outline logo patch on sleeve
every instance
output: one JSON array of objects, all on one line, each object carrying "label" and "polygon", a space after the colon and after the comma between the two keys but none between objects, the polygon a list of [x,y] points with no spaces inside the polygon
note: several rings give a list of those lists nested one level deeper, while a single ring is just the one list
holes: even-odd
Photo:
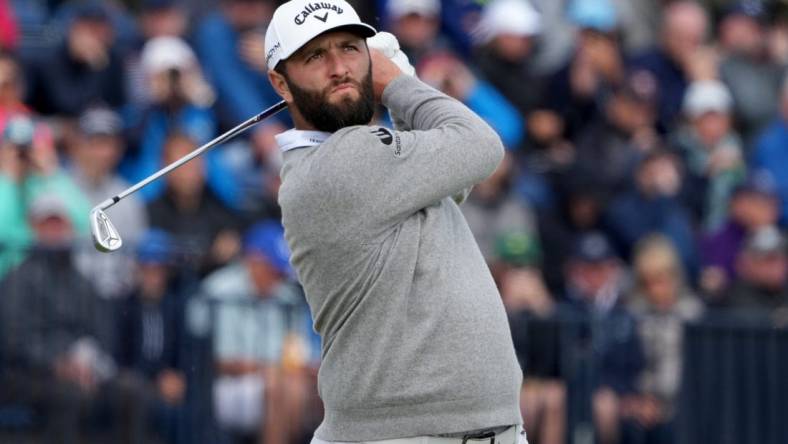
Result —
[{"label": "logo patch on sleeve", "polygon": [[390,130],[386,128],[382,127],[376,127],[371,130],[372,134],[379,138],[382,143],[387,146],[391,146],[393,142],[395,143],[394,150],[394,157],[401,157],[402,153],[401,141],[399,135],[394,133]]},{"label": "logo patch on sleeve", "polygon": [[391,145],[393,138],[393,134],[387,129],[382,127],[376,128],[378,129],[373,129],[371,132],[380,139],[383,144],[387,145]]}]

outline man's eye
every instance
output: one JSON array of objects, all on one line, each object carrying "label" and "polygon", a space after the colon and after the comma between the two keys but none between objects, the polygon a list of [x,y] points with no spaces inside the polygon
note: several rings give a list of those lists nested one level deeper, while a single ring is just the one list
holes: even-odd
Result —
[{"label": "man's eye", "polygon": [[322,53],[314,53],[307,58],[307,62],[310,62],[319,59],[321,56],[322,58]]},{"label": "man's eye", "polygon": [[353,45],[347,45],[344,47],[345,51],[358,51],[358,50],[357,46]]}]

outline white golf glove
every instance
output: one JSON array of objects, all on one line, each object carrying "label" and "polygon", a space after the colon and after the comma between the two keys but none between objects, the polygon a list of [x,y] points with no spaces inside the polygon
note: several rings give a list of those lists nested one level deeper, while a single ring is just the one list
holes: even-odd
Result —
[{"label": "white golf glove", "polygon": [[413,76],[415,75],[415,69],[410,63],[408,58],[400,48],[399,44],[396,38],[393,34],[386,32],[379,32],[375,35],[367,39],[368,47],[379,51],[397,65],[405,74]]}]

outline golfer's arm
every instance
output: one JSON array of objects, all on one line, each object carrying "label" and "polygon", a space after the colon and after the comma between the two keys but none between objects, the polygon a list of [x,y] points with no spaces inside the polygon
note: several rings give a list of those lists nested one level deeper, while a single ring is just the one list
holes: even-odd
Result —
[{"label": "golfer's arm", "polygon": [[428,199],[438,200],[450,196],[460,203],[472,186],[488,177],[501,161],[503,154],[502,142],[497,134],[486,122],[460,102],[432,88],[415,78],[408,76],[399,76],[384,90],[383,102],[404,125],[411,130],[399,133],[405,154],[403,160],[413,177],[409,185],[425,189],[413,191]]}]

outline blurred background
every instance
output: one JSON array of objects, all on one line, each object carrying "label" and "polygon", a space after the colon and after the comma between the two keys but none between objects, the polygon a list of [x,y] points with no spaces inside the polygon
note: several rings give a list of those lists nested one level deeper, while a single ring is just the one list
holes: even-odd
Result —
[{"label": "blurred background", "polygon": [[[525,378],[521,402],[530,444],[788,443],[788,253],[785,235],[788,210],[788,0],[362,0],[352,2],[366,22],[395,34],[421,79],[468,105],[500,134],[508,153],[494,175],[475,188],[463,210],[501,291]],[[111,1],[0,0],[0,443],[307,443],[324,413],[315,386],[321,351],[302,292],[290,268],[276,201],[281,160],[273,136],[292,125],[285,112],[190,163],[117,205],[109,213],[125,239],[123,249],[110,255],[94,252],[88,233],[88,209],[279,100],[266,80],[263,36],[276,0],[143,0]],[[380,110],[377,123],[389,125],[387,112]]]}]

